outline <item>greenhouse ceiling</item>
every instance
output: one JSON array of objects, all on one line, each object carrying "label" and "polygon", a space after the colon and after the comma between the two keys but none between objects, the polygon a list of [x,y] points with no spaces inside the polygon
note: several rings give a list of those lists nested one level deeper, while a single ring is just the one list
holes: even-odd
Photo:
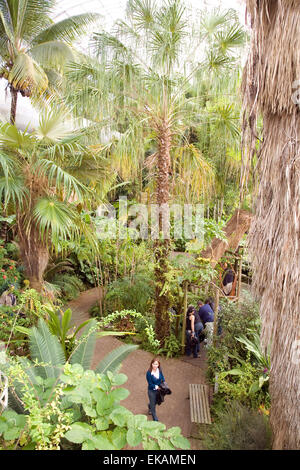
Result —
[{"label": "greenhouse ceiling", "polygon": [[[103,29],[107,30],[111,29],[116,20],[124,18],[125,14],[127,0],[87,0],[83,1],[77,0],[58,0],[53,19],[58,21],[71,16],[89,12],[98,13],[103,17],[100,22]],[[210,9],[220,6],[222,9],[233,8],[238,11],[241,22],[244,22],[245,14],[244,0],[183,0],[186,6],[194,11],[196,9],[201,10],[205,8]],[[29,98],[24,98],[20,95],[16,120],[16,125],[22,129],[35,127],[38,122],[38,114],[31,104]],[[3,78],[0,82],[0,121],[8,121],[10,110],[10,94],[6,89],[7,83]],[[88,47],[88,40],[82,42],[77,46],[84,50]]]}]

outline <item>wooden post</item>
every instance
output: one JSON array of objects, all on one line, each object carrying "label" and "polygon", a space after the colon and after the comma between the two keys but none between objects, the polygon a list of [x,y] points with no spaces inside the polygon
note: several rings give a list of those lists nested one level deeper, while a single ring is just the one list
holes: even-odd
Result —
[{"label": "wooden post", "polygon": [[242,255],[241,255],[239,264],[239,268],[238,283],[238,292],[237,290],[238,304],[240,301],[241,284],[242,278]]},{"label": "wooden post", "polygon": [[214,326],[213,337],[213,341],[214,345],[216,343],[218,328],[218,320],[219,302],[219,296],[220,294],[219,289],[220,288],[216,287],[215,296],[215,300],[214,319]]},{"label": "wooden post", "polygon": [[184,286],[183,284],[184,292],[183,310],[182,315],[183,313],[182,330],[182,340],[181,342],[182,354],[184,354],[185,348],[186,327],[186,321],[187,303],[187,299],[188,285],[188,281],[184,281]]}]

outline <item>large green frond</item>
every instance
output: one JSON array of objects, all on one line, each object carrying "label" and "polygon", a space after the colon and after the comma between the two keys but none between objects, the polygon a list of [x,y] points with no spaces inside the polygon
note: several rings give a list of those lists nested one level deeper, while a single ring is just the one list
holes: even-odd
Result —
[{"label": "large green frond", "polygon": [[106,355],[104,359],[99,363],[95,371],[97,373],[101,373],[105,374],[109,371],[114,372],[119,368],[123,360],[132,352],[136,350],[139,347],[135,345],[122,345]]},{"label": "large green frond", "polygon": [[142,29],[149,30],[154,26],[155,16],[157,12],[157,6],[155,1],[151,0],[129,0],[127,6],[127,14],[132,18],[134,25],[137,29]]},{"label": "large green frond", "polygon": [[40,318],[38,322],[38,327],[33,327],[30,332],[30,351],[32,359],[37,361],[39,363],[48,364],[37,368],[41,376],[45,378],[54,377],[59,377],[62,367],[65,362],[65,358],[63,350],[56,336],[52,335],[45,321]]},{"label": "large green frond", "polygon": [[242,46],[245,42],[245,33],[242,27],[238,25],[234,25],[229,28],[225,30],[219,31],[215,36],[216,46],[225,54],[229,52],[233,49]]},{"label": "large green frond", "polygon": [[40,44],[52,41],[58,40],[70,44],[88,31],[89,26],[99,21],[102,15],[94,13],[87,13],[70,17],[59,22],[55,23],[43,31],[37,36],[33,39],[33,44]]},{"label": "large green frond", "polygon": [[64,195],[64,199],[67,200],[73,195],[75,195],[78,201],[83,200],[83,196],[88,194],[88,188],[77,180],[77,179],[51,160],[41,159],[38,163],[37,175],[43,174],[48,178],[50,185],[55,185],[58,190],[62,190]]},{"label": "large green frond", "polygon": [[61,201],[59,201],[53,197],[39,198],[33,210],[33,217],[35,222],[39,228],[41,237],[47,241],[50,235],[52,239],[52,242],[57,243],[59,238],[66,239],[72,236],[72,229],[75,230],[74,223],[74,219],[75,213],[68,205]]},{"label": "large green frond", "polygon": [[5,148],[16,150],[22,149],[23,150],[32,147],[34,138],[30,135],[25,132],[20,131],[16,126],[8,123],[0,126],[0,147]]},{"label": "large green frond", "polygon": [[21,210],[24,202],[29,194],[28,190],[25,185],[24,177],[14,174],[9,175],[11,176],[5,177],[0,177],[0,200],[4,201],[4,206],[7,207],[9,203],[13,203],[14,207],[18,206]]},{"label": "large green frond", "polygon": [[30,95],[32,93],[36,93],[40,94],[47,88],[48,84],[48,80],[46,75],[42,69],[34,59],[25,53],[19,53],[14,60],[13,66],[8,75],[8,80],[12,85],[15,89],[24,91]]},{"label": "large green frond", "polygon": [[71,355],[69,360],[71,364],[80,364],[85,369],[90,369],[93,357],[97,336],[97,329],[98,331],[97,321],[93,318],[86,326],[79,340],[79,343]]},{"label": "large green frond", "polygon": [[62,69],[66,63],[66,62],[74,60],[74,52],[70,46],[61,41],[53,40],[36,45],[30,49],[30,54],[34,59],[38,63],[44,67],[49,68],[54,67],[52,68]]}]

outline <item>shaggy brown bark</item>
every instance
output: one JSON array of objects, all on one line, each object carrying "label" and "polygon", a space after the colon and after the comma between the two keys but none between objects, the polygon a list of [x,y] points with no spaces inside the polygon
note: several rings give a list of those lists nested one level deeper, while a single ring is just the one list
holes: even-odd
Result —
[{"label": "shaggy brown bark", "polygon": [[18,95],[18,91],[11,86],[10,90],[11,92],[11,105],[10,118],[10,122],[13,126],[15,123],[16,117],[17,101]]},{"label": "shaggy brown bark", "polygon": [[[170,247],[169,239],[162,240],[160,239],[155,242],[154,249],[155,263],[156,298],[155,311],[155,329],[157,337],[162,345],[165,338],[169,336],[170,323],[168,310],[169,306],[169,297],[167,293],[161,294],[166,282],[166,275],[169,269],[169,264],[168,259]],[[169,124],[167,120],[163,120],[158,130],[158,141],[157,164],[158,168],[156,193],[157,203],[162,210],[159,214],[159,230],[161,233],[163,226],[163,214],[167,212],[167,207],[162,205],[169,203],[169,183],[170,161],[171,134]],[[166,210],[164,211],[164,206]]]},{"label": "shaggy brown bark", "polygon": [[300,222],[300,118],[299,107],[293,99],[295,81],[300,79],[300,62],[299,58],[300,42],[300,3],[294,0],[263,0],[259,1],[247,0],[247,6],[250,13],[253,30],[251,53],[245,68],[243,83],[244,106],[248,117],[246,121],[244,145],[249,149],[254,149],[255,135],[255,121],[258,113],[262,114],[264,129],[258,156],[259,188],[256,203],[256,212],[250,234],[250,244],[253,261],[253,272],[254,287],[261,300],[262,340],[264,346],[271,342],[271,360],[270,383],[271,405],[270,420],[273,433],[273,449],[300,449],[300,408],[299,404],[300,382],[300,366],[299,362],[300,318]]},{"label": "shaggy brown bark", "polygon": [[42,291],[43,281],[43,275],[48,264],[49,258],[49,248],[41,240],[39,230],[35,228],[32,223],[28,234],[24,226],[24,222],[20,216],[18,225],[23,228],[19,231],[19,236],[20,256],[24,265],[26,278],[30,281],[30,287],[40,292]]},{"label": "shaggy brown bark", "polygon": [[249,211],[237,209],[231,218],[226,225],[224,229],[225,235],[228,241],[224,241],[217,238],[214,238],[210,246],[201,252],[200,256],[204,258],[209,258],[213,267],[217,264],[218,260],[222,257],[227,250],[235,251],[238,247],[239,244],[245,233],[249,231],[253,215]]}]

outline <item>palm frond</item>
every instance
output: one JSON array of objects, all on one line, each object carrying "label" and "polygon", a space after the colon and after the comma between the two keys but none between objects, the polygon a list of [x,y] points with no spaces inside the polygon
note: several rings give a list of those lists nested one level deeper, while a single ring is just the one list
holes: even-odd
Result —
[{"label": "palm frond", "polygon": [[18,205],[19,208],[22,209],[24,203],[29,194],[27,187],[25,185],[24,178],[18,175],[13,175],[13,174],[7,177],[0,177],[0,199],[4,202],[5,208],[9,203],[13,203],[14,206]]},{"label": "palm frond", "polygon": [[72,43],[82,35],[87,33],[89,26],[93,24],[103,18],[102,15],[95,13],[86,13],[74,16],[60,21],[52,25],[45,29],[38,35],[33,39],[33,44],[41,44],[57,40],[62,41],[68,44]]},{"label": "palm frond", "polygon": [[56,336],[52,335],[47,325],[44,320],[40,318],[38,322],[38,327],[33,327],[30,331],[30,351],[32,359],[40,363],[47,364],[47,365],[38,367],[38,371],[42,377],[47,378],[51,377],[56,378],[60,375],[62,366],[65,362],[65,358],[63,350]]},{"label": "palm frond", "polygon": [[69,360],[71,364],[79,364],[85,369],[91,368],[91,364],[94,352],[94,349],[97,337],[97,330],[98,328],[96,319],[92,319],[86,326],[79,340],[79,344],[78,344],[73,352],[70,357]]},{"label": "palm frond", "polygon": [[48,80],[46,74],[35,60],[25,53],[19,53],[16,57],[14,61],[13,65],[8,75],[8,80],[12,85],[15,89],[24,91],[30,95],[32,93],[40,93],[44,92],[48,85]]},{"label": "palm frond", "polygon": [[109,371],[114,372],[119,368],[123,360],[132,352],[139,347],[135,345],[123,345],[116,349],[115,349],[104,357],[98,365],[94,372],[99,373],[105,374]]},{"label": "palm frond", "polygon": [[154,26],[155,17],[157,13],[157,6],[155,1],[151,0],[129,0],[127,6],[127,14],[131,17],[135,27],[139,30],[140,29],[150,30]]},{"label": "palm frond", "polygon": [[63,42],[56,40],[52,40],[44,43],[33,46],[30,50],[30,54],[36,62],[44,67],[49,68],[54,67],[52,68],[62,69],[67,62],[74,60],[74,53],[71,47]]},{"label": "palm frond", "polygon": [[89,193],[89,189],[73,176],[51,160],[41,159],[37,165],[37,176],[43,175],[47,177],[51,186],[55,186],[58,191],[63,189],[65,201],[71,197],[71,195],[75,195],[77,200],[79,201],[83,200],[83,196]]},{"label": "palm frond", "polygon": [[72,228],[74,225],[74,221],[75,213],[68,205],[63,202],[59,201],[53,197],[46,197],[38,199],[33,210],[33,218],[39,228],[41,237],[47,240],[50,235],[54,243],[60,238],[65,239],[71,237]]}]

